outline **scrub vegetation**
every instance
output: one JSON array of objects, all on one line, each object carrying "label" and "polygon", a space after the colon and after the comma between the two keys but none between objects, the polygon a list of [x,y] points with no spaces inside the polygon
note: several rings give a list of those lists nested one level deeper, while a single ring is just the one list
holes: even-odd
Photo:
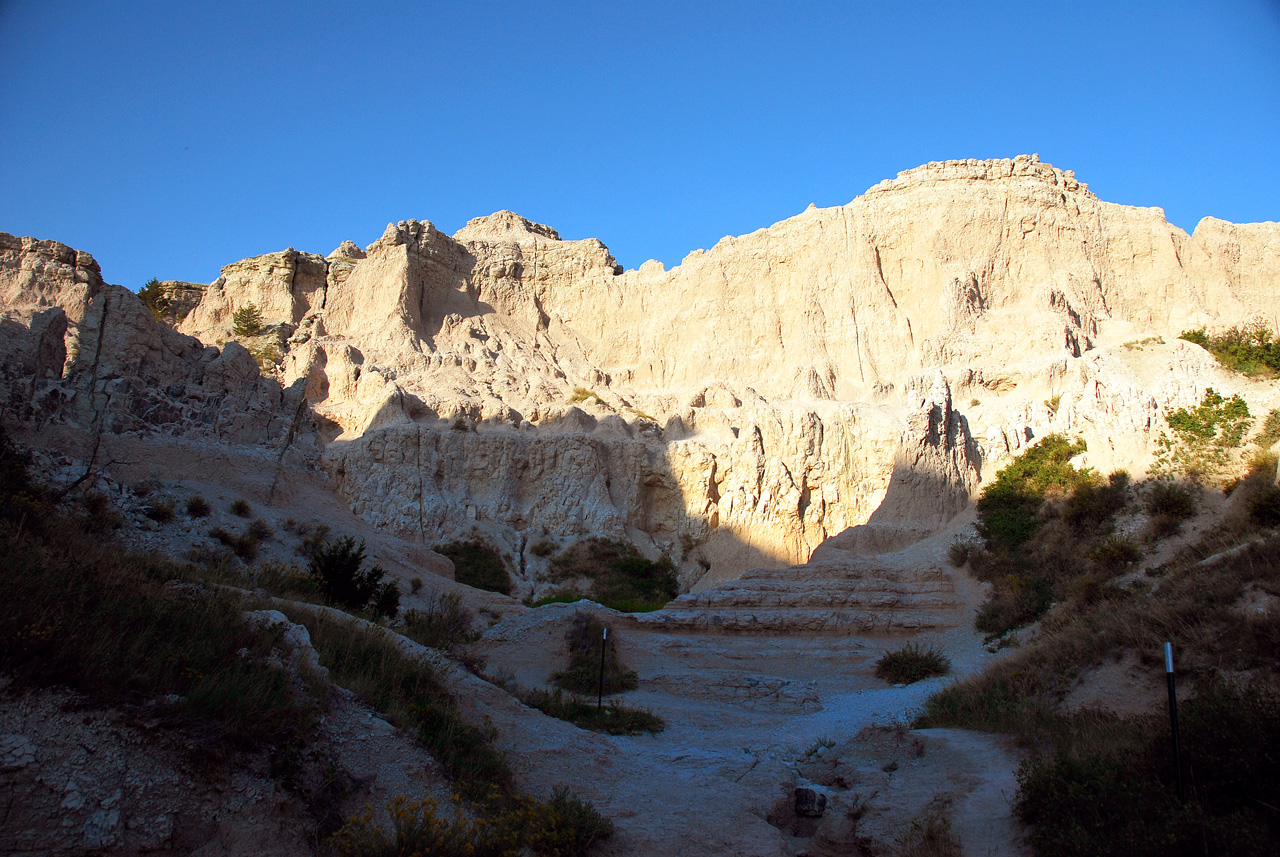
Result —
[{"label": "scrub vegetation", "polygon": [[[1280,598],[1280,508],[1280,490],[1273,485],[1275,459],[1255,455],[1253,472],[1230,482],[1227,511],[1215,527],[1145,574],[1118,576],[1143,555],[1137,545],[1113,531],[1116,515],[1141,510],[1147,516],[1143,539],[1159,544],[1196,513],[1201,485],[1164,477],[1133,489],[1124,473],[1104,481],[1068,463],[1080,446],[1051,435],[1000,474],[978,503],[982,545],[956,543],[950,557],[994,584],[991,600],[979,613],[978,626],[995,633],[1040,618],[1039,633],[1017,651],[980,673],[932,695],[916,721],[916,727],[959,727],[1014,734],[1031,753],[1020,769],[1015,811],[1032,827],[1031,841],[1038,855],[1272,854],[1280,850],[1280,675],[1280,609],[1241,610],[1242,599]],[[1174,643],[1181,682],[1193,696],[1180,710],[1186,799],[1178,799],[1165,713],[1126,716],[1090,709],[1068,710],[1062,703],[1085,672],[1127,653],[1152,673],[1162,674],[1161,649],[1165,640]],[[1240,452],[1246,421],[1240,421],[1240,407],[1210,392],[1199,407],[1170,415],[1177,440],[1168,447],[1176,476],[1203,478],[1218,461],[1216,449]]]},{"label": "scrub vegetation", "polygon": [[574,601],[587,597],[605,606],[624,612],[648,612],[661,608],[679,593],[673,564],[665,557],[653,562],[640,555],[634,546],[622,541],[596,537],[579,541],[551,559],[548,575],[549,581],[568,583],[567,591],[558,594],[557,598]]}]

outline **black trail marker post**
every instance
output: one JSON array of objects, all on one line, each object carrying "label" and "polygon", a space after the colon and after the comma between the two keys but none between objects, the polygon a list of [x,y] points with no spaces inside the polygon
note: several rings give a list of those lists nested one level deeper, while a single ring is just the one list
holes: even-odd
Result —
[{"label": "black trail marker post", "polygon": [[1180,757],[1180,748],[1177,712],[1176,685],[1171,642],[1165,642],[1165,656],[1172,744],[1177,786],[1178,798],[1180,802],[1185,799],[1182,767]]},{"label": "black trail marker post", "polygon": [[598,711],[602,708],[603,686],[605,669],[605,658],[607,643],[607,639],[608,627],[603,628],[599,679],[598,692],[598,701],[597,705]]}]

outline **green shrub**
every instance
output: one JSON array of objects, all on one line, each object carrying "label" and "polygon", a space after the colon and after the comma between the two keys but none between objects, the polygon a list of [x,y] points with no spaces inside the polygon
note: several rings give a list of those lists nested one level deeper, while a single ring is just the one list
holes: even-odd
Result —
[{"label": "green shrub", "polygon": [[249,303],[234,312],[233,317],[233,333],[238,338],[252,337],[261,332],[263,325],[263,318],[260,310],[255,304]]},{"label": "green shrub", "polygon": [[971,549],[971,545],[964,541],[957,539],[949,546],[947,555],[949,564],[956,568],[962,568],[969,560]]},{"label": "green shrub", "polygon": [[941,651],[934,647],[921,648],[910,641],[906,646],[896,651],[884,654],[876,663],[875,676],[891,684],[908,684],[928,678],[948,674],[951,669],[950,660]]},{"label": "green shrub", "polygon": [[1051,493],[1065,493],[1088,479],[1088,474],[1075,470],[1069,459],[1087,449],[1083,439],[1072,441],[1060,434],[1049,434],[997,474],[996,480],[984,489],[977,505],[980,520],[979,529],[991,549],[1013,549],[1033,536],[1040,524],[1036,515],[1046,496]]},{"label": "green shrub", "polygon": [[1191,785],[1186,802],[1178,801],[1166,726],[1161,717],[1130,720],[1113,727],[1129,737],[1096,750],[1076,751],[1061,745],[1053,755],[1033,757],[1020,768],[1016,812],[1032,827],[1031,842],[1037,854],[1047,857],[1082,854],[1139,857],[1143,855],[1265,855],[1280,850],[1280,819],[1271,807],[1280,805],[1280,696],[1258,684],[1244,689],[1218,684],[1182,706],[1181,721],[1184,773]]},{"label": "green shrub", "polygon": [[647,560],[631,545],[623,541],[600,538],[591,538],[575,543],[550,561],[549,579],[553,581],[568,581],[584,578],[590,583],[588,597],[606,606],[625,612],[645,612],[659,609],[678,594],[678,584],[672,564],[666,557],[653,561]]},{"label": "green shrub", "polygon": [[1196,513],[1196,503],[1192,490],[1187,486],[1164,480],[1157,480],[1147,490],[1143,505],[1147,513],[1152,516],[1163,515],[1179,520],[1186,520]]},{"label": "green shrub", "polygon": [[234,515],[245,518],[251,517],[252,509],[248,501],[242,498],[238,498],[230,504],[229,511]]},{"label": "green shrub", "polygon": [[200,495],[194,495],[187,500],[186,509],[188,516],[192,518],[202,518],[208,516],[212,511],[210,504]]},{"label": "green shrub", "polygon": [[[26,473],[25,462],[0,430],[0,587],[0,670],[20,687],[64,685],[84,694],[92,704],[127,704],[176,694],[175,715],[199,724],[204,746],[258,747],[271,744],[280,749],[297,746],[310,725],[313,712],[306,700],[295,698],[287,674],[266,664],[278,636],[246,625],[240,600],[199,588],[188,594],[165,585],[186,577],[191,569],[153,555],[135,554],[106,543],[79,518],[65,516]],[[246,648],[249,658],[235,655]]]},{"label": "green shrub", "polygon": [[325,545],[314,552],[310,558],[309,572],[326,601],[350,609],[359,610],[372,609],[380,615],[393,616],[398,612],[399,594],[394,582],[382,582],[386,572],[377,564],[364,569],[365,544],[362,539],[357,546],[355,538],[348,536]]},{"label": "green shrub", "polygon": [[1106,537],[1090,554],[1091,559],[1104,569],[1114,573],[1139,562],[1143,556],[1142,550],[1126,537],[1112,534]]},{"label": "green shrub", "polygon": [[573,393],[569,400],[571,404],[574,404],[587,401],[594,398],[597,402],[602,402],[599,396],[593,391],[579,386],[574,388]]},{"label": "green shrub", "polygon": [[147,281],[141,289],[137,292],[138,296],[147,307],[156,321],[162,321],[163,311],[169,306],[169,299],[163,293],[160,281],[153,277]]},{"label": "green shrub", "polygon": [[454,564],[456,581],[473,587],[510,596],[512,585],[505,562],[498,550],[478,539],[472,539],[434,546],[433,550],[449,558]]},{"label": "green shrub", "polygon": [[1208,388],[1200,404],[1196,408],[1172,410],[1167,416],[1167,422],[1174,435],[1172,439],[1162,431],[1156,441],[1156,449],[1151,472],[1158,476],[1167,477],[1182,474],[1195,480],[1221,478],[1240,462],[1240,447],[1251,420],[1247,404],[1238,394],[1226,400],[1212,388]]},{"label": "green shrub", "polygon": [[1179,338],[1192,342],[1208,350],[1224,367],[1243,374],[1271,378],[1280,373],[1280,341],[1261,322],[1245,327],[1234,327],[1224,333],[1208,336],[1204,328],[1183,332]]},{"label": "green shrub", "polygon": [[948,555],[953,563],[964,559],[974,576],[993,585],[988,601],[978,610],[974,626],[994,637],[1036,620],[1054,603],[1079,595],[1098,596],[1100,582],[1121,568],[1115,564],[1133,555],[1111,536],[1115,517],[1128,503],[1130,478],[1123,470],[1112,473],[1105,483],[1087,470],[1076,470],[1069,459],[1084,450],[1084,442],[1053,434],[1015,458],[984,491],[977,504],[978,528],[985,543],[952,548]]},{"label": "green shrub", "polygon": [[[600,687],[602,645],[604,653],[603,692],[609,694],[638,688],[638,674],[622,663],[616,648],[616,636],[611,629],[594,617],[583,613],[578,613],[565,636],[569,652],[569,668],[551,674],[551,681],[560,687],[577,693],[594,694]],[[606,629],[611,632],[607,640],[603,637]]]}]

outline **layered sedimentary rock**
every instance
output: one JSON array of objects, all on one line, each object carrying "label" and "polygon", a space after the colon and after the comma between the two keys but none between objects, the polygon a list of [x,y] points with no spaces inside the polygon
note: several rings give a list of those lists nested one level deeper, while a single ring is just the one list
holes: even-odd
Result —
[{"label": "layered sedimentary rock", "polygon": [[[693,252],[671,272],[655,261],[625,272],[597,239],[564,240],[552,229],[506,211],[473,220],[451,238],[424,221],[401,221],[363,250],[348,241],[325,257],[292,249],[227,265],[178,325],[212,346],[231,341],[234,312],[252,304],[261,312],[281,355],[275,373],[282,387],[305,397],[326,444],[323,464],[359,515],[426,544],[477,531],[504,547],[529,587],[547,562],[527,549],[534,542],[568,543],[587,534],[619,537],[677,560],[685,584],[703,588],[755,568],[803,563],[821,543],[857,527],[853,542],[870,551],[894,548],[939,527],[1002,459],[1049,430],[1068,430],[1088,439],[1091,464],[1140,466],[1166,409],[1196,403],[1207,387],[1246,394],[1263,411],[1271,393],[1221,372],[1205,351],[1174,339],[1183,329],[1269,320],[1280,272],[1280,226],[1204,220],[1191,237],[1164,221],[1163,212],[1102,202],[1068,171],[1024,157],[928,164],[881,183],[843,207],[808,210],[782,223]],[[30,372],[51,377],[59,320],[31,318]],[[65,279],[86,291],[96,279],[67,252]],[[203,366],[188,340],[174,337],[175,366]],[[45,288],[33,262],[20,290],[34,307]],[[88,305],[66,311],[74,350]],[[237,359],[249,378],[248,358],[229,343],[217,360]],[[68,306],[89,298],[67,287]]]}]

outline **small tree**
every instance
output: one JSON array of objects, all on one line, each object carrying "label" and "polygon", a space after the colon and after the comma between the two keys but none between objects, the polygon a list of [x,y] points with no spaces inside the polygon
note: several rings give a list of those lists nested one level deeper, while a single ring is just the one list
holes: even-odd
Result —
[{"label": "small tree", "polygon": [[153,277],[137,292],[138,296],[148,308],[157,321],[161,321],[163,311],[169,306],[169,299],[163,292],[160,281]]},{"label": "small tree", "polygon": [[399,606],[399,593],[394,582],[381,582],[386,573],[380,566],[374,565],[367,569],[363,568],[365,557],[365,543],[362,539],[357,546],[355,537],[347,536],[320,547],[312,553],[308,571],[327,601],[350,609],[361,610],[372,607],[377,613],[390,617],[397,614]]},{"label": "small tree", "polygon": [[233,331],[236,337],[252,337],[261,331],[263,326],[263,319],[260,309],[254,304],[250,303],[236,311],[233,316]]}]

